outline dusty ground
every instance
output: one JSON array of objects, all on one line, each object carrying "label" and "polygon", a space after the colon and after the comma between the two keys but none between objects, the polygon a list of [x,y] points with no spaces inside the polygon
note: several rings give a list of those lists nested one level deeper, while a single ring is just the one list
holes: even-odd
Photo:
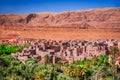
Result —
[{"label": "dusty ground", "polygon": [[69,28],[49,28],[33,27],[14,27],[10,26],[12,27],[8,26],[10,27],[1,27],[0,30],[0,40],[5,39],[12,39],[18,37],[18,36],[24,38],[34,38],[47,39],[62,40],[77,39],[115,39],[120,40],[120,29],[85,29]]}]

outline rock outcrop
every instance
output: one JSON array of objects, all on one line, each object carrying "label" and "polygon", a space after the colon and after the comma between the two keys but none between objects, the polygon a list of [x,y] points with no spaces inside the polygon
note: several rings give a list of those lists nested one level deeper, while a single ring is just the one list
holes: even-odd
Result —
[{"label": "rock outcrop", "polygon": [[58,27],[76,27],[85,29],[88,28],[120,28],[120,8],[102,8],[98,9],[82,10],[70,12],[53,13],[39,13],[23,14],[0,14],[0,25],[21,26],[19,25],[26,26],[44,26],[49,27],[53,26]]}]

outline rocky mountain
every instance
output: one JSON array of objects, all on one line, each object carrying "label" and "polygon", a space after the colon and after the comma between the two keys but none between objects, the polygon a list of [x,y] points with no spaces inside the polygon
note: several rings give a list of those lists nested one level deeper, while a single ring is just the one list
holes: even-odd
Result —
[{"label": "rocky mountain", "polygon": [[81,10],[69,12],[53,13],[49,12],[43,13],[39,13],[23,14],[0,14],[0,25],[21,26],[41,26],[54,27],[52,26],[59,27],[70,27],[87,28],[120,28],[120,8],[101,8],[97,9],[83,10]]}]

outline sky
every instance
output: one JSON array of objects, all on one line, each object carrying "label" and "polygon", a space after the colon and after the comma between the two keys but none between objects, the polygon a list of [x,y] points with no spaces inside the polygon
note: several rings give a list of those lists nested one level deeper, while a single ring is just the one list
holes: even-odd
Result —
[{"label": "sky", "polygon": [[99,8],[112,7],[120,7],[120,0],[0,0],[0,14],[7,13],[5,14],[10,13],[14,13],[18,14],[31,13],[46,12],[61,12],[68,11],[83,10],[95,8]]}]

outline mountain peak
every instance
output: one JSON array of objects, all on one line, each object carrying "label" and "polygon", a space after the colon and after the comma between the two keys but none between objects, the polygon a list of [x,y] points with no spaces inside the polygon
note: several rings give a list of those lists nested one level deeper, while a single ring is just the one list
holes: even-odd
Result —
[{"label": "mountain peak", "polygon": [[82,24],[87,24],[88,27],[89,24],[89,27],[87,28],[109,28],[120,27],[120,15],[119,17],[120,12],[120,8],[96,8],[94,9],[83,10],[79,10],[68,12],[59,12],[61,13],[47,12],[36,13],[26,14],[1,14],[0,17],[0,25],[8,25],[12,26],[13,25],[18,26],[22,25],[27,26],[48,26],[65,27],[75,27],[84,28],[82,27],[86,28],[83,26],[87,26],[85,25]]}]

